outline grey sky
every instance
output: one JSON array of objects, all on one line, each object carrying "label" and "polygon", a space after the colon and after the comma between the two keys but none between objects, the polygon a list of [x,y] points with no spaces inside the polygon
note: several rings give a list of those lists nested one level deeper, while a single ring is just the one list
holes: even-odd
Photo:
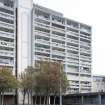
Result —
[{"label": "grey sky", "polygon": [[92,26],[92,53],[93,59],[92,66],[92,70],[94,74],[103,74],[104,76],[105,72],[105,63],[104,65],[105,61],[105,0],[34,0],[35,3],[46,7],[62,13],[64,14],[64,16],[69,18],[75,20],[88,24]]}]

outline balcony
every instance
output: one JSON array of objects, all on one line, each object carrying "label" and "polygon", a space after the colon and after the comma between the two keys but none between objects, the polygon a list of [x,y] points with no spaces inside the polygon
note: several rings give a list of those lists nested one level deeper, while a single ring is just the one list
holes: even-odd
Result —
[{"label": "balcony", "polygon": [[65,44],[55,43],[57,42],[52,42],[52,46],[59,47],[65,49]]},{"label": "balcony", "polygon": [[1,12],[0,10],[0,17],[3,17],[9,19],[14,19],[14,16],[9,14],[4,13],[6,12]]},{"label": "balcony", "polygon": [[80,64],[83,65],[88,66],[86,65],[91,65],[91,62],[86,61],[88,62],[81,61],[83,62],[80,61]]},{"label": "balcony", "polygon": [[65,33],[65,29],[63,29],[52,26],[53,27],[51,27],[53,31],[57,31],[58,32],[66,34]]},{"label": "balcony", "polygon": [[86,33],[91,34],[91,29],[88,29],[84,27],[80,27],[80,29],[81,31]]},{"label": "balcony", "polygon": [[79,44],[79,41],[67,38],[67,41],[71,43]]},{"label": "balcony", "polygon": [[67,73],[67,78],[68,80],[72,80],[75,81],[73,80],[78,81],[79,80],[79,76],[75,75],[74,76],[71,74],[72,75],[68,74]]},{"label": "balcony", "polygon": [[1,55],[5,56],[14,57],[14,52],[12,51],[8,51],[0,50],[0,55],[3,56]]},{"label": "balcony", "polygon": [[35,48],[35,51],[38,52],[46,53],[50,53],[50,49],[39,48]]},{"label": "balcony", "polygon": [[91,51],[90,50],[80,49],[80,52],[85,53],[91,54]]},{"label": "balcony", "polygon": [[72,69],[72,67],[67,67],[66,72],[69,73],[79,73],[79,70],[77,69]]},{"label": "balcony", "polygon": [[0,59],[0,65],[9,66],[14,66],[14,64],[13,60],[4,59]]},{"label": "balcony", "polygon": [[43,20],[48,21],[50,20],[50,18],[46,18],[43,16],[39,15],[35,15],[34,18],[38,18]]},{"label": "balcony", "polygon": [[80,81],[87,81],[91,82],[91,77],[84,77],[80,76]]},{"label": "balcony", "polygon": [[43,28],[50,29],[50,27],[51,26],[47,25],[41,23],[35,22],[35,26]]},{"label": "balcony", "polygon": [[75,62],[69,61],[66,63],[69,64],[73,66],[79,66],[79,62]]},{"label": "balcony", "polygon": [[79,52],[79,48],[77,47],[72,47],[68,45],[67,46],[68,53],[70,51],[68,50],[75,51]]},{"label": "balcony", "polygon": [[83,74],[91,74],[91,71],[90,70],[86,71],[84,70],[80,70],[80,73]]},{"label": "balcony", "polygon": [[52,50],[52,54],[55,55],[65,56],[65,52],[58,51],[56,50]]},{"label": "balcony", "polygon": [[90,43],[80,42],[80,45],[84,46],[91,47],[91,44]]},{"label": "balcony", "polygon": [[35,42],[38,43],[43,44],[50,45],[50,42],[42,39],[36,39]]},{"label": "balcony", "polygon": [[83,59],[91,61],[91,57],[87,56],[85,56],[81,55],[80,58],[81,59]]},{"label": "balcony", "polygon": [[8,19],[14,20],[13,16],[5,15],[7,14],[0,13],[0,17],[2,17]]},{"label": "balcony", "polygon": [[39,55],[35,55],[34,59],[35,57],[35,60],[49,60],[51,58],[46,56],[42,55],[44,56]]},{"label": "balcony", "polygon": [[80,56],[77,54],[73,54],[67,53],[67,57],[78,58]]},{"label": "balcony", "polygon": [[64,62],[65,58],[64,58],[52,57],[51,60]]},{"label": "balcony", "polygon": [[37,35],[46,37],[50,37],[50,34],[43,32],[35,31],[35,37]]},{"label": "balcony", "polygon": [[[10,30],[14,30],[14,24],[7,23],[3,22],[0,21],[0,27],[6,28],[6,29]],[[3,32],[4,32],[4,31],[3,30]],[[8,34],[8,31],[7,32]]]},{"label": "balcony", "polygon": [[8,38],[6,37],[10,38],[14,38],[14,34],[11,34],[3,32],[0,31],[0,35],[1,37],[5,37]]},{"label": "balcony", "polygon": [[54,34],[52,34],[51,37],[55,39],[65,41],[65,37],[56,35]]},{"label": "balcony", "polygon": [[14,43],[12,42],[0,41],[0,46],[6,47],[10,47],[14,48]]},{"label": "balcony", "polygon": [[[14,16],[14,10],[7,7],[3,6],[0,5],[0,8],[2,11],[0,11],[0,14],[2,14],[10,16]],[[2,9],[3,9],[4,10],[2,10]]]},{"label": "balcony", "polygon": [[81,88],[91,88],[91,85],[89,84],[81,84]]},{"label": "balcony", "polygon": [[82,38],[86,39],[91,40],[91,36],[87,36],[81,33],[80,36]]}]

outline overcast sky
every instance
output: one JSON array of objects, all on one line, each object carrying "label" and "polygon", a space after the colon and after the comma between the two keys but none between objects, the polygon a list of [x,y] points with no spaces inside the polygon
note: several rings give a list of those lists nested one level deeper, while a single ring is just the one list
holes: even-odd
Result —
[{"label": "overcast sky", "polygon": [[93,74],[100,74],[105,75],[105,0],[34,0],[35,3],[46,7],[62,13],[65,15],[63,16],[71,19],[76,20],[80,22],[88,24],[92,26],[92,70]]}]

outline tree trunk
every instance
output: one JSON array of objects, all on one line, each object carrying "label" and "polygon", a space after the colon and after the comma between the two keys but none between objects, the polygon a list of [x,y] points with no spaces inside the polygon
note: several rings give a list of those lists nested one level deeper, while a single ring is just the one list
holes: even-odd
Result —
[{"label": "tree trunk", "polygon": [[50,105],[50,95],[48,98],[48,105]]},{"label": "tree trunk", "polygon": [[44,105],[46,104],[46,95],[44,98]]},{"label": "tree trunk", "polygon": [[25,97],[26,93],[24,89],[23,96],[23,105],[25,105]]},{"label": "tree trunk", "polygon": [[1,98],[2,102],[1,100],[2,104],[0,105],[4,105],[4,90],[2,93],[2,100]]},{"label": "tree trunk", "polygon": [[54,105],[55,105],[56,96],[54,96]]},{"label": "tree trunk", "polygon": [[37,100],[37,96],[35,96],[35,100],[34,105],[36,105]]},{"label": "tree trunk", "polygon": [[33,101],[32,90],[30,91],[31,101],[31,105],[33,105]]},{"label": "tree trunk", "polygon": [[2,91],[2,98],[1,100],[2,104],[0,105],[4,105],[4,91]]},{"label": "tree trunk", "polygon": [[29,101],[30,103],[29,98],[29,90],[27,96],[28,94],[28,105],[29,105]]},{"label": "tree trunk", "polygon": [[41,105],[41,94],[40,96],[40,105]]},{"label": "tree trunk", "polygon": [[0,105],[2,104],[1,101],[2,96],[1,95],[1,91],[0,94]]},{"label": "tree trunk", "polygon": [[47,98],[46,103],[48,105],[48,96],[47,96],[46,100]]},{"label": "tree trunk", "polygon": [[47,105],[50,105],[50,99],[48,94],[47,99]]}]

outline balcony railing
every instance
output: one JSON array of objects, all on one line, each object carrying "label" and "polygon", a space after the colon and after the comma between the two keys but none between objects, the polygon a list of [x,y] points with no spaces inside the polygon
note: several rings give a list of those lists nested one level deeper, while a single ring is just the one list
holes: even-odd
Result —
[{"label": "balcony railing", "polygon": [[36,39],[36,43],[40,43],[49,45],[51,43],[48,41],[40,39]]},{"label": "balcony railing", "polygon": [[67,37],[67,41],[71,43],[74,43],[79,44],[79,41],[68,38]]},{"label": "balcony railing", "polygon": [[14,52],[10,51],[8,51],[0,50],[0,55],[9,56],[13,57],[14,56]]},{"label": "balcony railing", "polygon": [[35,55],[34,59],[35,57],[35,60],[49,60],[51,58],[46,56],[42,55],[44,56],[39,55]]},{"label": "balcony railing", "polygon": [[57,42],[52,42],[52,44],[53,46],[65,48],[65,44],[55,43]]},{"label": "balcony railing", "polygon": [[74,58],[78,58],[80,56],[77,54],[71,54],[69,53],[66,55]]},{"label": "balcony railing", "polygon": [[14,47],[14,43],[12,42],[0,41],[0,46],[9,47]]},{"label": "balcony railing", "polygon": [[91,32],[91,30],[83,28],[82,26],[80,29],[82,31],[90,34]]},{"label": "balcony railing", "polygon": [[91,51],[89,50],[81,49],[80,51],[84,53],[89,53],[90,55]]},{"label": "balcony railing", "polygon": [[11,38],[14,38],[14,34],[11,34],[3,32],[0,31],[0,36]]},{"label": "balcony railing", "polygon": [[50,53],[50,50],[49,49],[39,48],[35,48],[35,51],[38,52],[49,53]]},{"label": "balcony railing", "polygon": [[51,26],[40,23],[35,22],[35,26],[37,26],[49,29],[50,27]]},{"label": "balcony railing", "polygon": [[14,64],[14,62],[10,60],[4,59],[0,59],[0,64],[1,64],[9,66],[13,66]]},{"label": "balcony railing", "polygon": [[80,45],[87,46],[89,46],[90,48],[91,44],[90,43],[80,42]]},{"label": "balcony railing", "polygon": [[52,38],[58,39],[59,40],[63,40],[64,42],[65,39],[66,38],[58,35],[52,34]]},{"label": "balcony railing", "polygon": [[51,35],[45,32],[43,32],[35,31],[35,35],[44,36],[50,37],[49,36]]}]

